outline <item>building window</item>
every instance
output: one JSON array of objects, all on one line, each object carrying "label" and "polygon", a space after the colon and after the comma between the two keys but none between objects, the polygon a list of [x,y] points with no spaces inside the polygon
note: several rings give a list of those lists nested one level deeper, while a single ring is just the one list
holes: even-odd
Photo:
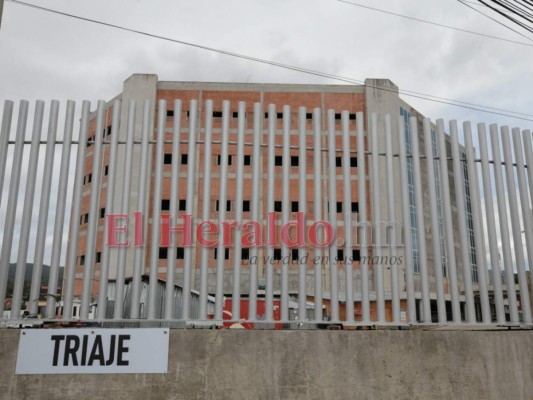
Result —
[{"label": "building window", "polygon": [[109,172],[109,167],[107,164],[104,168],[104,176],[108,176]]},{"label": "building window", "polygon": [[250,166],[251,164],[251,155],[244,155],[244,165],[246,166]]},{"label": "building window", "polygon": [[299,157],[297,156],[291,156],[291,167],[295,167],[299,165]]},{"label": "building window", "polygon": [[241,259],[244,260],[249,260],[249,248],[242,248],[241,253]]},{"label": "building window", "polygon": [[274,211],[277,212],[282,212],[282,202],[280,201],[275,201],[274,204]]},{"label": "building window", "polygon": [[180,247],[176,248],[176,259],[184,259],[184,249],[183,247]]},{"label": "building window", "polygon": [[79,264],[80,266],[84,266],[85,264],[85,257],[83,254],[81,257],[80,255]]},{"label": "building window", "polygon": [[[342,114],[340,113],[335,113],[335,120],[341,120],[342,118]],[[356,120],[356,114],[354,113],[350,113],[349,116],[349,120]]]},{"label": "building window", "polygon": [[167,259],[168,255],[168,248],[164,247],[160,247],[159,250],[159,259]]},{"label": "building window", "polygon": [[[238,118],[239,113],[237,112],[233,112],[232,114],[233,118]],[[244,116],[246,119],[246,113],[245,111]]]},{"label": "building window", "polygon": [[80,225],[82,225],[88,223],[89,218],[89,214],[82,214],[80,218]]},{"label": "building window", "polygon": [[299,210],[299,203],[296,201],[292,201],[291,204],[291,211],[294,212],[298,212]]},{"label": "building window", "polygon": [[186,200],[184,199],[180,199],[179,201],[179,205],[178,207],[179,211],[185,211],[186,209]]},{"label": "building window", "polygon": [[243,212],[249,212],[250,210],[250,201],[248,200],[244,200],[243,203]]},{"label": "building window", "polygon": [[351,212],[353,213],[357,213],[359,212],[358,203],[356,202],[352,202],[351,205]]},{"label": "building window", "polygon": [[[221,155],[217,155],[217,165],[221,165],[221,159],[222,161]],[[227,165],[232,165],[232,156],[230,155],[228,155],[228,161]]]},{"label": "building window", "polygon": [[274,252],[273,254],[274,260],[281,260],[282,256],[281,249],[277,248],[273,250],[275,251]]},{"label": "building window", "polygon": [[212,116],[215,118],[221,118],[223,113],[221,112],[223,111],[213,111]]},{"label": "building window", "polygon": [[352,250],[352,257],[353,261],[360,261],[360,250],[354,250],[356,249]]},{"label": "building window", "polygon": [[336,167],[342,167],[342,157],[336,157]]},{"label": "building window", "polygon": [[357,157],[350,157],[350,167],[356,168],[357,166]]},{"label": "building window", "polygon": [[275,166],[282,166],[283,164],[283,160],[282,156],[275,156]]},{"label": "building window", "polygon": [[112,125],[108,125],[106,129],[104,129],[103,136],[104,139],[106,136],[110,136],[112,131]]},{"label": "building window", "polygon": [[[336,212],[338,213],[342,213],[343,206],[342,208],[343,203],[341,202],[336,202],[335,209],[336,207]],[[328,202],[328,213],[330,209],[330,202]]]},{"label": "building window", "polygon": [[100,211],[100,218],[104,218],[105,216],[105,208],[101,208]]},{"label": "building window", "polygon": [[83,184],[85,185],[91,183],[92,179],[92,173],[90,173],[84,177],[83,180]]},{"label": "building window", "polygon": [[101,261],[101,257],[102,253],[101,252],[97,252],[96,255],[95,259],[95,263],[100,263]]},{"label": "building window", "polygon": [[312,120],[313,116],[313,113],[306,113],[306,119],[308,120]]},{"label": "building window", "polygon": [[416,220],[415,190],[414,187],[414,171],[412,155],[412,141],[409,121],[411,114],[400,106],[400,114],[404,122],[404,130],[406,145],[407,167],[410,213],[409,217],[411,222],[411,234],[413,253],[413,269],[415,273],[420,273],[419,258],[418,235]]},{"label": "building window", "polygon": [[167,110],[166,112],[166,116],[169,117],[174,117],[174,110]]},{"label": "building window", "polygon": [[299,261],[299,249],[295,248],[294,248],[292,249],[291,250],[291,260],[294,261]]},{"label": "building window", "polygon": [[[231,211],[231,202],[232,201],[228,200],[226,202],[226,211]],[[216,203],[215,207],[216,211],[219,211],[220,207],[219,206],[219,200],[217,200]]]},{"label": "building window", "polygon": [[[468,244],[471,267],[472,282],[479,282],[477,259],[475,244],[475,240],[473,226],[473,220],[471,202],[471,197],[470,192],[468,171],[466,162],[462,162],[462,175],[464,183],[465,204],[465,208],[467,227]],[[461,152],[461,158],[465,159],[467,155],[463,152]]]},{"label": "building window", "polygon": [[162,211],[166,211],[170,210],[170,200],[166,199],[162,199],[164,200],[161,200],[161,209]]},{"label": "building window", "polygon": [[[225,260],[229,260],[229,248],[224,248],[224,258]],[[214,259],[218,259],[218,249],[215,248],[214,251]]]},{"label": "building window", "polygon": [[344,250],[342,249],[338,249],[337,252],[337,261],[340,262],[344,262]]},{"label": "building window", "polygon": [[164,154],[164,164],[168,165],[172,164],[172,154]]},{"label": "building window", "polygon": [[188,163],[188,154],[182,154],[181,157],[181,164],[183,165],[187,165]]},{"label": "building window", "polygon": [[[283,119],[283,113],[281,112],[278,112],[273,114],[276,116],[274,117],[278,119]],[[265,112],[265,118],[268,118],[268,112]]]}]

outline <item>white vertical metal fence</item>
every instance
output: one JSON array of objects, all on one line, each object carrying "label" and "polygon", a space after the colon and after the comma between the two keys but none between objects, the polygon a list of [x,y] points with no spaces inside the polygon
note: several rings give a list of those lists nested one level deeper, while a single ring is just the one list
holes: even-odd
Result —
[{"label": "white vertical metal fence", "polygon": [[[75,122],[75,102],[69,101],[62,113],[59,102],[35,102],[32,121],[28,121],[30,103],[21,100],[16,116],[14,102],[4,102],[0,135],[1,250],[0,255],[0,310],[5,324],[27,317],[27,323],[69,322],[78,320],[112,324],[138,323],[210,326],[241,325],[252,328],[317,328],[325,326],[383,326],[480,324],[530,327],[532,323],[531,299],[533,250],[533,151],[531,131],[478,123],[475,132],[467,121],[460,130],[456,121],[450,121],[447,132],[444,121],[412,116],[407,123],[400,115],[368,115],[350,110],[292,109],[288,106],[223,102],[219,111],[212,101],[159,103],[115,100],[111,103],[98,102],[92,114],[90,102],[82,102],[80,122]],[[181,243],[187,236],[187,215],[191,216],[191,245]],[[77,151],[76,163],[70,163],[73,146]],[[74,173],[73,188],[67,183]],[[36,199],[38,182],[43,187]],[[64,221],[68,209],[71,221]]]}]

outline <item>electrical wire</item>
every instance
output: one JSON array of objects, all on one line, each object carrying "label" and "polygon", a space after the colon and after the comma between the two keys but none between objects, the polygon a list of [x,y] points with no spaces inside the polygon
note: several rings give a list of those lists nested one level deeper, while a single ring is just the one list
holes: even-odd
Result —
[{"label": "electrical wire", "polygon": [[[532,33],[533,33],[533,27],[528,27],[527,25],[508,14],[503,12],[499,9],[487,3],[483,0],[477,0],[481,3],[492,9],[492,10],[501,15],[505,18],[513,22],[524,29]],[[506,7],[502,2],[498,1],[492,0],[493,2],[501,7]],[[515,12],[514,12],[509,8],[507,8],[508,10],[512,11],[514,15],[520,15]]]},{"label": "electrical wire", "polygon": [[[310,69],[245,55],[181,40],[150,33],[105,22],[67,13],[28,3],[17,0],[5,0],[12,3],[25,6],[75,19],[93,23],[100,25],[149,37],[200,49],[246,60],[317,76],[353,84],[364,85],[364,81],[313,70]],[[529,121],[533,121],[531,114],[487,106],[451,99],[403,89],[396,90],[372,85],[365,85],[367,86],[382,91],[398,93],[406,96],[472,110],[497,115],[509,117]]]},{"label": "electrical wire", "polygon": [[[474,2],[462,0],[458,0],[459,2],[478,13],[486,17],[508,29],[529,40],[533,42],[533,39],[532,39],[520,32],[490,16],[466,3],[472,3]],[[484,4],[478,3],[473,3],[475,4],[482,5],[486,7],[488,7]]]},{"label": "electrical wire", "polygon": [[362,8],[395,16],[419,22],[441,27],[484,37],[508,42],[525,46],[533,46],[532,44],[520,42],[514,40],[477,32],[464,29],[452,26],[430,21],[389,11],[368,6],[344,0],[336,0],[339,2]]}]

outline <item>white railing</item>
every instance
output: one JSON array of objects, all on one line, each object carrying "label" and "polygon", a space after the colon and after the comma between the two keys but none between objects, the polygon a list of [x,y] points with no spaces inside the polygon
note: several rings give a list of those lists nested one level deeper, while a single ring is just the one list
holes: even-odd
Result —
[{"label": "white railing", "polygon": [[[533,260],[532,192],[533,188],[533,153],[531,131],[491,125],[478,124],[475,135],[469,122],[463,124],[464,145],[459,143],[459,126],[450,120],[448,136],[443,119],[434,124],[425,117],[371,114],[367,120],[359,111],[354,121],[346,109],[337,123],[334,110],[294,110],[284,105],[280,122],[275,105],[253,104],[251,108],[241,101],[234,110],[228,101],[223,102],[221,119],[209,99],[202,108],[194,99],[186,106],[179,100],[167,105],[166,101],[122,104],[117,100],[111,103],[98,102],[97,110],[91,114],[89,101],[82,104],[79,126],[75,119],[75,104],[70,100],[60,121],[58,101],[50,103],[47,136],[43,134],[45,102],[35,103],[31,140],[26,140],[29,102],[20,101],[17,124],[13,124],[14,102],[5,101],[0,136],[0,210],[4,210],[0,262],[0,306],[6,322],[18,320],[26,309],[32,322],[62,320],[165,323],[227,326],[238,322],[248,327],[317,327],[327,323],[349,326],[435,324],[485,324],[531,327],[532,321],[530,297],[533,278],[527,271]],[[54,167],[56,149],[61,149],[59,169]],[[42,277],[45,259],[50,266],[47,280]],[[71,163],[71,147],[77,147],[76,163]],[[43,187],[34,205],[37,182]],[[28,262],[33,261],[31,276],[26,276]],[[69,228],[64,225],[67,209],[70,213]],[[20,196],[20,182],[25,182],[24,197]],[[182,243],[189,231],[192,244]],[[74,129],[79,129],[79,140],[73,140]],[[187,229],[187,215],[191,216],[191,230]],[[74,185],[69,185],[70,174],[75,174]],[[29,145],[28,163],[22,162]],[[160,210],[164,199],[169,211]],[[41,145],[46,147],[41,164]],[[127,238],[133,244],[121,246]],[[64,265],[64,279],[58,279]]]}]

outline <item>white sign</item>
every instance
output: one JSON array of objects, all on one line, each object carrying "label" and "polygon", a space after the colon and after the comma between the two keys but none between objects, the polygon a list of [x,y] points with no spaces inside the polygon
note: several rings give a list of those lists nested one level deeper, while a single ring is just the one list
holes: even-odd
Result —
[{"label": "white sign", "polygon": [[98,374],[109,373],[167,373],[168,364],[169,330],[165,329],[140,328],[136,329],[87,329],[30,329],[21,331],[17,357],[16,374],[83,374],[94,373]]}]

